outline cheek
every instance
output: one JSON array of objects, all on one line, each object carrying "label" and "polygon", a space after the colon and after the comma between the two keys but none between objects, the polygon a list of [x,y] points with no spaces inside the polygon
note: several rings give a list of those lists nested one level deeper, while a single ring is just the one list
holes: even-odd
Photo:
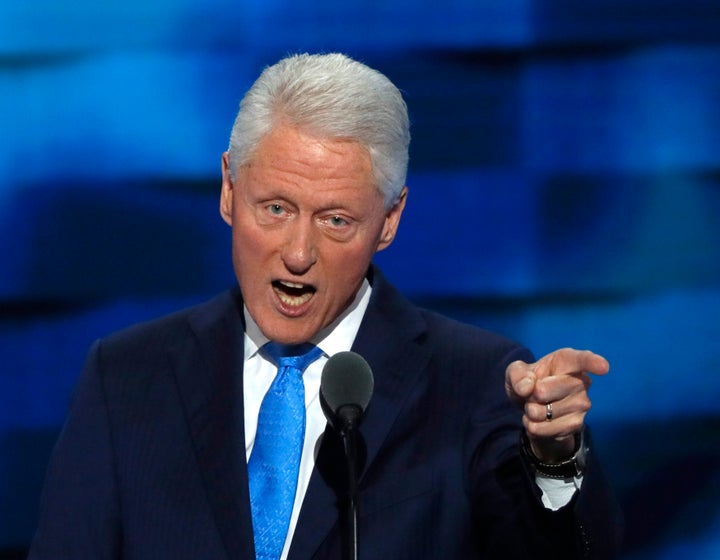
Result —
[{"label": "cheek", "polygon": [[325,263],[333,263],[327,269],[330,282],[330,286],[334,288],[337,293],[344,297],[348,294],[353,294],[366,274],[374,251],[363,245],[354,248],[343,247],[334,254],[328,254]]},{"label": "cheek", "polygon": [[242,220],[236,220],[233,229],[232,240],[233,238],[233,251],[238,255],[242,255],[246,258],[259,257],[271,246],[271,237],[265,232],[260,231],[257,227],[252,226],[247,217]]},{"label": "cheek", "polygon": [[232,240],[232,258],[236,276],[238,280],[245,290],[252,289],[260,283],[258,279],[266,268],[263,264],[267,259],[270,252],[267,246],[267,241],[261,236],[254,234],[246,228],[234,228]]}]

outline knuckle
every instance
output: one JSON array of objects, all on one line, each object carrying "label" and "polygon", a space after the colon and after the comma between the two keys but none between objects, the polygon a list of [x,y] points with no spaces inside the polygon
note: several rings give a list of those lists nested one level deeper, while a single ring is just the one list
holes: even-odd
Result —
[{"label": "knuckle", "polygon": [[584,395],[580,403],[580,410],[585,413],[589,411],[592,407],[592,403],[590,399],[585,395]]},{"label": "knuckle", "polygon": [[526,423],[525,427],[527,432],[529,436],[534,437],[539,437],[543,435],[540,423],[530,421],[532,422]]},{"label": "knuckle", "polygon": [[538,401],[543,402],[549,401],[554,399],[549,398],[551,397],[549,384],[546,382],[540,382],[536,384],[535,391],[535,396]]}]

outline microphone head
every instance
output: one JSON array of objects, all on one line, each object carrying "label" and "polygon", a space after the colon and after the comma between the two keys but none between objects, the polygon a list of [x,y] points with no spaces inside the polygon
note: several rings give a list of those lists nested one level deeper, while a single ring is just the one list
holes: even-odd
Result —
[{"label": "microphone head", "polygon": [[359,415],[362,416],[372,396],[374,385],[373,375],[370,367],[363,357],[358,354],[350,351],[345,351],[336,354],[329,358],[323,369],[320,387],[321,402],[325,413],[330,423],[341,430],[341,426],[336,426],[339,414],[344,407],[359,409]]}]

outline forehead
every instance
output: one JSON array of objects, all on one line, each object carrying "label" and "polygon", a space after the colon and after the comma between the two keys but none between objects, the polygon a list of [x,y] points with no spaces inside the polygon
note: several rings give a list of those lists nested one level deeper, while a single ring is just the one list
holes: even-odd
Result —
[{"label": "forehead", "polygon": [[359,186],[370,187],[375,191],[370,154],[359,142],[342,139],[321,137],[307,133],[290,126],[284,125],[275,128],[262,139],[250,160],[243,168],[251,179],[268,180],[277,185],[291,185],[304,186],[311,182],[315,188],[325,185],[329,187],[350,186],[355,187]]}]

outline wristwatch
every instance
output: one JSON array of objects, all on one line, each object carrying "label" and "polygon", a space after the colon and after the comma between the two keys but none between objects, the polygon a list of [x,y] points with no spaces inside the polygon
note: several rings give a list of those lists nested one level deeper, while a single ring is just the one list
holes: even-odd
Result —
[{"label": "wristwatch", "polygon": [[542,461],[533,453],[531,445],[526,433],[522,432],[520,445],[522,454],[527,461],[534,472],[541,476],[556,479],[569,479],[583,475],[589,450],[586,442],[584,427],[581,432],[575,436],[576,441],[575,454],[570,458],[558,463],[547,463]]}]

